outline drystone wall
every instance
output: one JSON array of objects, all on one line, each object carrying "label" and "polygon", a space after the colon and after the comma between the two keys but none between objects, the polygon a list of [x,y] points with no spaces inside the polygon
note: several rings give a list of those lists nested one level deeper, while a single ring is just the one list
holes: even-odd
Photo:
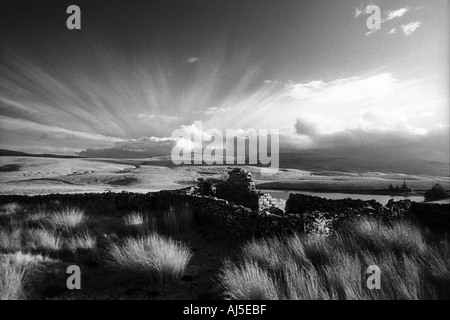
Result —
[{"label": "drystone wall", "polygon": [[199,186],[172,191],[163,191],[144,194],[123,192],[119,193],[54,194],[31,196],[9,195],[0,195],[0,205],[13,202],[36,207],[42,206],[47,209],[63,205],[79,207],[89,214],[108,215],[122,215],[132,211],[150,212],[154,210],[164,210],[172,206],[188,204],[194,211],[195,218],[225,228],[234,237],[244,239],[255,237],[289,234],[294,232],[322,234],[328,234],[340,228],[344,224],[362,217],[374,217],[378,219],[391,220],[405,218],[412,219],[435,228],[450,230],[450,205],[422,204],[409,201],[390,202],[385,207],[375,201],[367,201],[346,199],[342,200],[333,200],[297,194],[291,194],[284,207],[273,198],[257,191],[249,173],[240,169],[231,171],[229,180],[216,184],[208,183],[203,180],[199,182]]},{"label": "drystone wall", "polygon": [[229,177],[227,181],[219,183],[215,185],[215,197],[233,202],[234,203],[242,205],[251,209],[255,211],[258,211],[259,198],[260,194],[256,189],[251,173],[243,169],[238,168],[233,170],[229,173]]}]

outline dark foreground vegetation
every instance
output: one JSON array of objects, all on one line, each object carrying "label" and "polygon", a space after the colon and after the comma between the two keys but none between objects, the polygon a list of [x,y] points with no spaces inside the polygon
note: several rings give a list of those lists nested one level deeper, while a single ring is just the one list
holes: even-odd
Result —
[{"label": "dark foreground vegetation", "polygon": [[[233,262],[228,262],[222,271],[221,278],[228,295],[235,299],[256,299],[323,300],[346,299],[355,300],[380,299],[384,300],[401,299],[423,300],[428,299],[450,299],[450,244],[448,236],[435,238],[429,231],[405,221],[387,224],[374,220],[361,220],[350,224],[331,237],[302,236],[296,235],[285,238],[263,239],[249,242],[241,249],[240,258]],[[369,275],[366,270],[374,264],[381,269],[381,290],[369,290],[366,284]]]},{"label": "dark foreground vegetation", "polygon": [[[450,241],[446,233],[438,233],[405,220],[385,222],[364,218],[345,225],[336,233],[326,236],[292,234],[284,237],[265,237],[244,242],[237,242],[218,229],[195,219],[193,209],[184,204],[161,211],[132,211],[110,216],[89,214],[76,207],[68,207],[56,201],[45,205],[25,205],[10,203],[2,205],[0,212],[0,299],[7,299],[408,299],[450,299]],[[82,289],[70,291],[66,286],[68,265],[79,265],[82,272]],[[369,290],[366,285],[366,270],[369,265],[377,265],[381,270],[381,290]]]},{"label": "dark foreground vegetation", "polygon": [[123,216],[111,217],[88,215],[78,208],[61,206],[58,202],[46,206],[26,207],[13,202],[2,206],[0,216],[0,299],[75,298],[69,294],[66,285],[66,268],[70,265],[81,266],[83,282],[85,296],[82,294],[76,298],[87,298],[94,293],[94,298],[113,298],[106,295],[95,296],[95,289],[103,291],[109,288],[120,288],[123,283],[135,284],[144,282],[147,287],[155,288],[162,285],[178,282],[183,276],[192,257],[192,250],[185,244],[175,238],[191,226],[193,214],[188,207],[171,208],[166,211],[149,213],[131,212]]}]

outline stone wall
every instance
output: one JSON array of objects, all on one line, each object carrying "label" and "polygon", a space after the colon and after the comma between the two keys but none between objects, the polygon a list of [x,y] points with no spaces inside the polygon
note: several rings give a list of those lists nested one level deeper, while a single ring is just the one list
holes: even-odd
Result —
[{"label": "stone wall", "polygon": [[261,194],[259,197],[258,206],[258,210],[260,213],[269,212],[285,211],[286,202],[285,200],[273,198],[270,194]]},{"label": "stone wall", "polygon": [[74,206],[84,210],[87,214],[104,215],[122,215],[132,211],[150,212],[154,210],[163,210],[167,209],[171,206],[185,205],[186,203],[193,209],[196,218],[216,225],[227,229],[232,236],[242,239],[247,239],[257,235],[257,229],[258,213],[246,207],[219,198],[190,194],[190,189],[184,189],[175,191],[163,191],[145,194],[124,192],[118,193],[105,193],[97,194],[93,193],[77,194],[57,194],[30,196],[8,195],[0,195],[0,205],[15,202],[23,205],[35,207],[38,206],[46,206],[46,208],[53,208],[52,204],[66,206]]},{"label": "stone wall", "polygon": [[439,229],[445,231],[450,231],[450,204],[436,204],[418,203],[408,200],[398,201],[399,202],[390,201],[384,208],[384,216],[395,219],[399,219],[408,218],[434,229]]},{"label": "stone wall", "polygon": [[52,203],[67,206],[75,206],[85,210],[88,214],[109,215],[119,215],[132,211],[141,211],[164,210],[172,206],[188,204],[194,211],[195,217],[227,229],[235,238],[246,239],[256,237],[289,234],[295,232],[305,233],[328,234],[350,221],[363,217],[374,217],[385,220],[411,219],[434,228],[450,230],[450,205],[422,204],[409,201],[390,202],[385,207],[375,201],[350,200],[352,199],[333,200],[297,194],[291,194],[286,204],[256,190],[251,174],[241,169],[236,169],[231,172],[228,181],[214,184],[201,180],[198,186],[172,191],[163,191],[144,194],[123,192],[117,193],[56,194],[32,196],[0,195],[0,204],[15,202],[27,205],[52,207]]},{"label": "stone wall", "polygon": [[169,191],[162,191],[154,195],[158,200],[158,204],[175,206],[187,203],[193,210],[197,220],[207,222],[226,229],[230,234],[236,238],[243,239],[248,239],[257,235],[258,219],[258,213],[246,207],[230,202],[226,200],[213,197],[193,195],[188,194],[182,195],[175,195]]},{"label": "stone wall", "polygon": [[310,233],[320,233],[327,234],[339,228],[344,224],[363,217],[379,217],[383,212],[382,210],[383,206],[375,201],[367,201],[347,199],[337,200],[331,200],[323,198],[297,194],[290,194],[285,210],[290,219],[296,220],[290,223],[295,230]]},{"label": "stone wall", "polygon": [[215,186],[215,196],[218,198],[227,200],[237,204],[242,205],[251,209],[258,212],[259,193],[256,189],[251,173],[243,169],[237,168],[229,172],[229,177],[227,181],[218,183]]},{"label": "stone wall", "polygon": [[292,193],[286,203],[286,207],[285,209],[286,213],[290,213],[301,214],[315,210],[315,211],[328,212],[333,212],[342,214],[346,214],[349,212],[360,211],[362,210],[368,213],[372,212],[373,213],[380,212],[383,206],[379,203],[373,200],[369,201],[357,200],[349,199],[333,200],[312,196]]},{"label": "stone wall", "polygon": [[192,189],[191,194],[206,196],[210,196],[229,201],[249,208],[260,213],[271,212],[275,212],[279,213],[284,210],[286,200],[276,199],[267,194],[262,193],[257,190],[251,173],[242,168],[237,168],[229,172],[228,180],[214,183],[200,178],[198,181],[197,186]]},{"label": "stone wall", "polygon": [[303,228],[303,232],[313,232],[326,233],[332,230],[337,230],[344,224],[362,217],[371,217],[387,221],[391,221],[401,219],[408,219],[434,229],[450,230],[450,204],[436,204],[418,203],[406,200],[396,202],[392,200],[385,206],[373,200],[367,201],[347,199],[337,200],[330,200],[322,198],[296,194],[291,194],[286,204],[285,214],[291,217],[296,216],[294,224],[296,229]]},{"label": "stone wall", "polygon": [[414,203],[410,201],[391,202],[385,207],[375,201],[345,200],[332,200],[296,194],[292,194],[287,202],[285,211],[275,207],[271,207],[266,210],[258,211],[219,198],[191,194],[191,189],[140,194],[124,192],[120,193],[84,194],[57,194],[33,196],[0,195],[0,204],[15,202],[26,205],[48,205],[52,203],[83,208],[88,214],[115,215],[121,215],[133,210],[142,211],[163,210],[173,206],[188,204],[194,211],[196,217],[226,229],[236,238],[245,239],[256,237],[289,234],[293,232],[327,234],[337,229],[345,223],[364,216],[373,217],[389,220],[409,218],[435,228],[450,230],[449,205],[426,204]]}]

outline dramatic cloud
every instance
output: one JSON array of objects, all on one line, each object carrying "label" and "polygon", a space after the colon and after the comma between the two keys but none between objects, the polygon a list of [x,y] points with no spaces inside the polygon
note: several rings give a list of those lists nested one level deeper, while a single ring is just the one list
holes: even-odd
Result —
[{"label": "dramatic cloud", "polygon": [[[16,119],[3,116],[0,116],[0,120],[1,126],[0,131],[0,135],[3,142],[3,148],[16,150],[18,144],[22,145],[20,150],[30,152],[50,152],[75,153],[80,151],[84,148],[100,148],[109,146],[124,139],[93,133],[66,129],[61,127],[42,124],[22,119]],[[27,143],[22,143],[24,139]]]},{"label": "dramatic cloud", "polygon": [[319,129],[316,124],[309,119],[300,119],[300,118],[296,120],[295,129],[297,134],[310,137],[315,136],[319,133]]},{"label": "dramatic cloud", "polygon": [[[116,142],[115,147],[109,150],[116,151],[121,151],[118,153],[125,154],[129,153],[140,154],[149,157],[160,155],[165,155],[170,154],[171,150],[177,144],[177,140],[173,138],[148,137],[146,138],[132,139],[124,141]],[[91,156],[96,152],[91,149]]]},{"label": "dramatic cloud", "polygon": [[[344,153],[350,147],[355,153],[357,148],[377,150],[381,156],[385,152],[395,152],[400,157],[414,156],[414,151],[424,157],[433,155],[433,159],[445,159],[448,148],[448,137],[444,134],[448,127],[448,96],[443,85],[440,90],[429,83],[422,81],[402,81],[389,74],[381,74],[376,76],[343,78],[332,81],[315,81],[297,84],[290,83],[285,86],[286,94],[297,102],[297,119],[294,125],[294,134],[287,129],[280,138],[280,145],[288,150],[305,149],[328,149]],[[437,118],[437,113],[443,117]]]},{"label": "dramatic cloud", "polygon": [[[448,18],[442,1],[428,1],[425,9],[418,11],[418,6],[364,0],[350,1],[345,5],[322,1],[293,1],[290,5],[242,1],[218,7],[197,1],[193,4],[181,2],[179,11],[162,4],[142,3],[139,7],[111,4],[106,7],[91,1],[85,10],[90,13],[84,21],[91,32],[70,32],[51,16],[60,9],[47,6],[36,16],[39,4],[17,7],[10,1],[3,16],[0,67],[0,147],[27,152],[75,153],[85,150],[84,155],[115,157],[168,155],[174,146],[196,147],[191,140],[171,136],[176,130],[207,143],[211,130],[225,131],[230,128],[242,139],[256,130],[275,129],[280,131],[280,145],[285,150],[325,149],[343,153],[351,147],[355,153],[369,147],[383,156],[393,152],[405,155],[416,147],[416,156],[433,157],[445,150],[449,140],[444,134],[449,122],[448,61],[448,31],[437,26],[446,25]],[[380,32],[368,30],[366,23],[368,3],[380,6],[382,27]],[[92,21],[99,14],[118,18]]]},{"label": "dramatic cloud", "polygon": [[313,137],[332,135],[339,134],[343,132],[360,131],[371,133],[372,132],[390,132],[394,131],[399,132],[403,132],[405,136],[418,135],[423,135],[427,133],[425,129],[416,127],[410,124],[407,117],[396,111],[387,111],[380,109],[372,109],[362,113],[337,127],[331,131],[329,129],[331,120],[324,117],[309,117],[305,120],[304,118],[298,118],[295,126],[297,134]]},{"label": "dramatic cloud", "polygon": [[375,98],[392,92],[398,81],[391,74],[385,73],[369,77],[362,77],[340,78],[328,82],[321,80],[317,80],[302,84],[302,83],[295,84],[291,83],[286,85],[287,94],[292,97],[298,100],[305,100],[318,102],[326,100],[330,102],[335,101],[335,104],[339,104],[342,101],[362,100],[370,98]]},{"label": "dramatic cloud", "polygon": [[422,23],[419,21],[415,21],[417,22],[412,22],[408,24],[404,25],[401,25],[401,27],[405,35],[408,36],[412,34],[420,27]]},{"label": "dramatic cloud", "polygon": [[373,110],[348,123],[342,129],[332,132],[325,132],[319,128],[327,126],[326,120],[316,118],[317,122],[307,121],[301,118],[297,119],[295,133],[304,139],[300,142],[305,145],[297,144],[297,148],[314,149],[329,149],[339,153],[344,153],[346,149],[354,152],[364,152],[368,151],[381,157],[394,155],[399,158],[412,157],[433,160],[448,161],[449,153],[448,137],[449,131],[449,126],[438,126],[430,130],[416,127],[411,125],[404,116],[394,112],[386,112],[379,110]]},{"label": "dramatic cloud", "polygon": [[117,142],[115,144],[116,146],[124,149],[137,151],[148,150],[157,146],[165,145],[169,145],[177,139],[172,138],[148,137],[150,138],[145,138],[133,139],[125,141]]},{"label": "dramatic cloud", "polygon": [[[243,136],[255,129],[280,129],[280,144],[282,149],[297,150],[312,148],[338,148],[342,150],[349,147],[355,148],[359,145],[362,149],[365,145],[391,146],[391,142],[401,138],[398,144],[417,141],[428,135],[438,126],[448,125],[448,94],[444,85],[440,88],[431,81],[421,80],[400,80],[388,72],[376,75],[339,78],[331,81],[317,80],[301,83],[290,82],[283,84],[277,81],[262,84],[254,91],[228,99],[214,107],[210,107],[198,113],[199,120],[203,119],[202,127],[196,126],[193,121],[188,125],[177,125],[166,135],[158,135],[151,138],[122,139],[126,142],[115,143],[115,149],[162,153],[164,151],[169,152],[176,143],[181,144],[190,142],[179,139],[168,139],[175,128],[181,136],[189,136],[198,141],[209,141],[211,137],[206,131],[216,129],[224,134],[226,129],[235,129],[237,136]],[[175,125],[178,121],[177,117],[151,114],[139,115],[140,121],[146,121],[154,127],[165,121]],[[429,143],[430,148],[437,144]],[[196,147],[192,143],[187,147]]]}]

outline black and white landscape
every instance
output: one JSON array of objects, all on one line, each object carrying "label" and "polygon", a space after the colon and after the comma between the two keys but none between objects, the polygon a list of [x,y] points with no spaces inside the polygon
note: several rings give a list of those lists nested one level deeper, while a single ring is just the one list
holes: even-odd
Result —
[{"label": "black and white landscape", "polygon": [[[57,1],[4,1],[0,4],[0,299],[139,299],[162,300],[184,299],[283,300],[431,300],[450,299],[450,233],[449,4],[446,0],[341,1],[263,0]],[[203,162],[177,164],[172,150],[182,150],[189,158],[200,152]],[[260,160],[269,155],[275,174],[263,174],[269,165]],[[233,132],[235,139],[225,140],[226,132]],[[214,139],[214,132],[222,134],[225,139]],[[260,145],[267,140],[268,154]],[[259,145],[252,149],[253,137]]]}]

